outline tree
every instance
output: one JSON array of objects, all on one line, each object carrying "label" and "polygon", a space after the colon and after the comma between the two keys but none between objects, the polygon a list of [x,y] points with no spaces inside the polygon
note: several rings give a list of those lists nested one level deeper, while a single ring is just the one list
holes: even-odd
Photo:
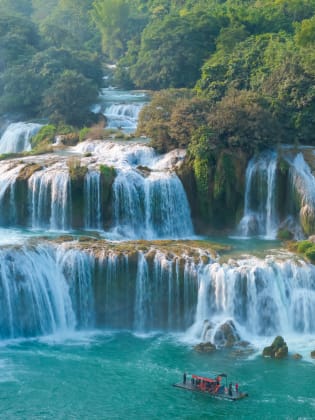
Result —
[{"label": "tree", "polygon": [[208,127],[214,133],[213,138],[219,147],[236,148],[246,151],[249,155],[259,150],[266,148],[273,147],[283,140],[281,128],[277,121],[269,110],[269,104],[263,97],[256,93],[242,90],[242,91],[231,90],[220,102],[218,102],[208,117]]},{"label": "tree", "polygon": [[176,142],[176,147],[187,148],[190,142],[193,134],[199,127],[206,125],[208,116],[211,109],[211,104],[208,100],[195,97],[190,98],[186,98],[178,100],[172,111],[169,126],[170,135]]},{"label": "tree", "polygon": [[45,93],[43,104],[44,107],[43,112],[48,115],[51,121],[56,122],[64,122],[67,124],[78,126],[83,126],[89,112],[89,106],[96,101],[98,92],[97,86],[90,80],[86,78],[81,74],[72,70],[65,70],[53,83],[49,89]]},{"label": "tree", "polygon": [[109,58],[111,60],[115,61],[123,56],[123,55],[127,50],[127,44],[137,32],[141,32],[143,25],[142,19],[137,19],[133,16],[130,3],[126,0],[95,0],[93,4],[92,17],[101,34],[103,51]]},{"label": "tree", "polygon": [[205,13],[201,15],[192,13],[183,16],[171,15],[167,16],[162,19],[156,19],[147,25],[142,34],[140,47],[137,62],[130,69],[131,78],[137,87],[152,89],[164,89],[170,87],[174,88],[193,87],[200,75],[200,68],[203,62],[215,48],[214,40],[219,31],[219,24],[218,20]]}]

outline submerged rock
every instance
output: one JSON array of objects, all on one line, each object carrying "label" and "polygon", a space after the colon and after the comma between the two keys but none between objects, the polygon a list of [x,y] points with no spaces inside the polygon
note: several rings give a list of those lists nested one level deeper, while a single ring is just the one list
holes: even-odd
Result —
[{"label": "submerged rock", "polygon": [[302,359],[302,355],[301,355],[297,353],[295,353],[294,355],[293,353],[293,357],[292,355],[293,359],[297,360],[301,360]]},{"label": "submerged rock", "polygon": [[201,343],[197,344],[194,348],[194,350],[200,353],[210,353],[215,351],[216,350],[216,346],[213,343],[209,342],[204,342],[206,343]]},{"label": "submerged rock", "polygon": [[274,340],[271,346],[268,346],[264,348],[262,355],[265,357],[269,357],[277,359],[281,359],[287,357],[288,355],[288,347],[282,336],[277,336]]}]

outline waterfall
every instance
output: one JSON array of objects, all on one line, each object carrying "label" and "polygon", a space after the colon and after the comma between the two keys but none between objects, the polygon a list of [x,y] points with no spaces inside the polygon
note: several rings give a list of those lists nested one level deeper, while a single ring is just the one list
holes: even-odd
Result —
[{"label": "waterfall", "polygon": [[112,104],[105,108],[104,114],[107,119],[107,128],[111,128],[120,129],[127,132],[132,132],[136,130],[138,119],[139,113],[144,104],[136,103],[134,104]]},{"label": "waterfall", "polygon": [[86,229],[101,229],[101,193],[100,172],[94,171],[88,171],[85,177],[84,184],[84,202],[85,206],[84,210],[85,216],[84,224]]},{"label": "waterfall", "polygon": [[9,338],[33,336],[47,334],[74,328],[75,320],[68,285],[60,267],[56,263],[54,253],[42,246],[35,249],[0,249],[0,280],[1,288],[0,299],[1,303],[0,326],[0,338]]},{"label": "waterfall", "polygon": [[16,223],[16,208],[17,204],[15,200],[15,186],[16,180],[23,165],[17,165],[12,167],[11,163],[2,165],[1,169],[0,178],[0,222],[2,225],[7,224],[12,224]]},{"label": "waterfall", "polygon": [[263,260],[253,258],[237,261],[237,264],[222,264],[216,263],[207,265],[200,273],[199,280],[198,302],[196,312],[196,321],[193,330],[194,334],[201,334],[205,320],[210,320],[213,324],[211,340],[216,330],[214,326],[228,320],[232,320],[239,326],[243,328],[249,336],[265,336],[281,334],[304,333],[315,333],[315,266],[301,262],[297,263],[289,260],[283,261],[277,261],[270,257]]},{"label": "waterfall", "polygon": [[31,150],[31,146],[30,141],[31,137],[35,135],[39,131],[42,126],[41,124],[31,123],[20,122],[16,123],[12,123],[7,127],[0,140],[0,154],[11,153],[17,153]]},{"label": "waterfall", "polygon": [[139,253],[136,281],[136,287],[135,310],[135,319],[134,326],[136,331],[141,332],[145,331],[145,326],[148,325],[150,326],[152,321],[152,300],[150,282],[148,270],[148,265],[146,260],[142,252]]},{"label": "waterfall", "polygon": [[300,201],[299,206],[299,211],[300,221],[304,219],[315,223],[315,178],[313,175],[309,166],[305,161],[302,153],[298,153],[293,160],[289,160],[290,166],[290,177],[292,188],[292,202],[294,202],[294,195],[298,195]]},{"label": "waterfall", "polygon": [[190,214],[189,204],[183,187],[179,179],[175,173],[164,173],[152,172],[148,177],[144,177],[134,170],[124,170],[118,173],[113,186],[114,200],[114,225],[117,230],[128,237],[155,238],[172,238],[189,237],[193,235],[193,229]]},{"label": "waterfall", "polygon": [[31,226],[37,228],[43,228],[47,227],[53,230],[68,230],[71,226],[70,219],[71,205],[70,182],[68,171],[61,170],[57,168],[51,167],[50,170],[38,171],[31,176],[28,181],[29,195],[29,199],[31,214]]},{"label": "waterfall", "polygon": [[[313,334],[315,330],[315,267],[302,261],[286,260],[270,257],[260,259],[253,257],[221,264],[215,261],[205,262],[186,255],[178,256],[156,249],[126,253],[109,249],[105,251],[99,246],[85,251],[75,248],[70,242],[60,245],[48,245],[1,247],[0,252],[0,334],[0,338],[26,337],[77,329],[98,328],[126,328],[139,332],[162,331],[182,331],[199,340],[213,340],[220,326],[230,319],[246,338],[251,337],[300,334]],[[205,320],[209,324],[205,333]]]},{"label": "waterfall", "polygon": [[99,99],[99,103],[93,107],[93,112],[102,112],[105,116],[107,120],[107,128],[120,129],[127,133],[131,133],[135,131],[137,125],[139,113],[143,106],[148,102],[148,98],[145,92],[135,91],[120,91],[114,88],[103,89]]},{"label": "waterfall", "polygon": [[273,239],[276,237],[279,223],[276,206],[276,184],[277,154],[274,152],[267,152],[252,159],[249,163],[246,172],[245,200],[244,205],[244,215],[238,227],[238,231],[242,237],[247,237],[257,235],[263,236],[267,239]]}]

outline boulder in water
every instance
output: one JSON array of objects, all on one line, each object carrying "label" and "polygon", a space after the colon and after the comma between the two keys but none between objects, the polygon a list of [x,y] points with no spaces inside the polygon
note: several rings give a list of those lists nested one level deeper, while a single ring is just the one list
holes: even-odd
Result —
[{"label": "boulder in water", "polygon": [[301,360],[302,359],[302,355],[298,353],[296,353],[292,356],[293,358],[293,359],[297,360]]},{"label": "boulder in water", "polygon": [[313,350],[310,355],[311,355],[311,358],[314,359],[315,359],[315,350]]},{"label": "boulder in water", "polygon": [[233,321],[229,320],[230,321],[227,321],[221,325],[219,327],[215,333],[214,338],[214,342],[217,346],[222,347],[231,347],[240,342],[240,336],[237,331],[237,330]]},{"label": "boulder in water", "polygon": [[216,346],[213,343],[209,342],[204,342],[206,343],[201,343],[197,344],[194,348],[194,350],[200,353],[211,353],[215,351],[216,350]]},{"label": "boulder in water", "polygon": [[281,359],[287,357],[288,355],[288,347],[282,336],[277,336],[271,345],[264,348],[263,353],[262,353],[264,357],[269,357],[277,359]]}]

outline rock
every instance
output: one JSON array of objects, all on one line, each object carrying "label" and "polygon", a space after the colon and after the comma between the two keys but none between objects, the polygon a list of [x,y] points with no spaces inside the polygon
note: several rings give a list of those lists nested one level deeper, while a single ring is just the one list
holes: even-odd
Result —
[{"label": "rock", "polygon": [[286,343],[283,338],[284,337],[278,336],[274,339],[274,340],[271,346],[268,346],[263,349],[263,353],[261,354],[265,357],[269,357],[277,359],[281,359],[287,357],[288,355],[288,348]]},{"label": "rock", "polygon": [[152,172],[150,168],[146,167],[147,166],[138,165],[137,168],[138,172],[140,172],[142,176],[147,177],[152,173],[150,172]]},{"label": "rock", "polygon": [[293,353],[293,357],[292,355],[293,359],[297,360],[301,360],[302,359],[302,355],[301,355],[297,353],[295,353],[294,355]]},{"label": "rock", "polygon": [[231,347],[240,342],[240,337],[238,333],[234,323],[230,320],[231,321],[227,321],[221,325],[219,327],[215,333],[214,338],[214,344],[220,347]]},{"label": "rock", "polygon": [[315,350],[311,352],[311,358],[314,359],[315,359]]},{"label": "rock", "polygon": [[200,353],[210,353],[215,351],[216,350],[216,346],[210,342],[204,342],[206,343],[201,343],[195,346],[194,349],[196,351]]}]

